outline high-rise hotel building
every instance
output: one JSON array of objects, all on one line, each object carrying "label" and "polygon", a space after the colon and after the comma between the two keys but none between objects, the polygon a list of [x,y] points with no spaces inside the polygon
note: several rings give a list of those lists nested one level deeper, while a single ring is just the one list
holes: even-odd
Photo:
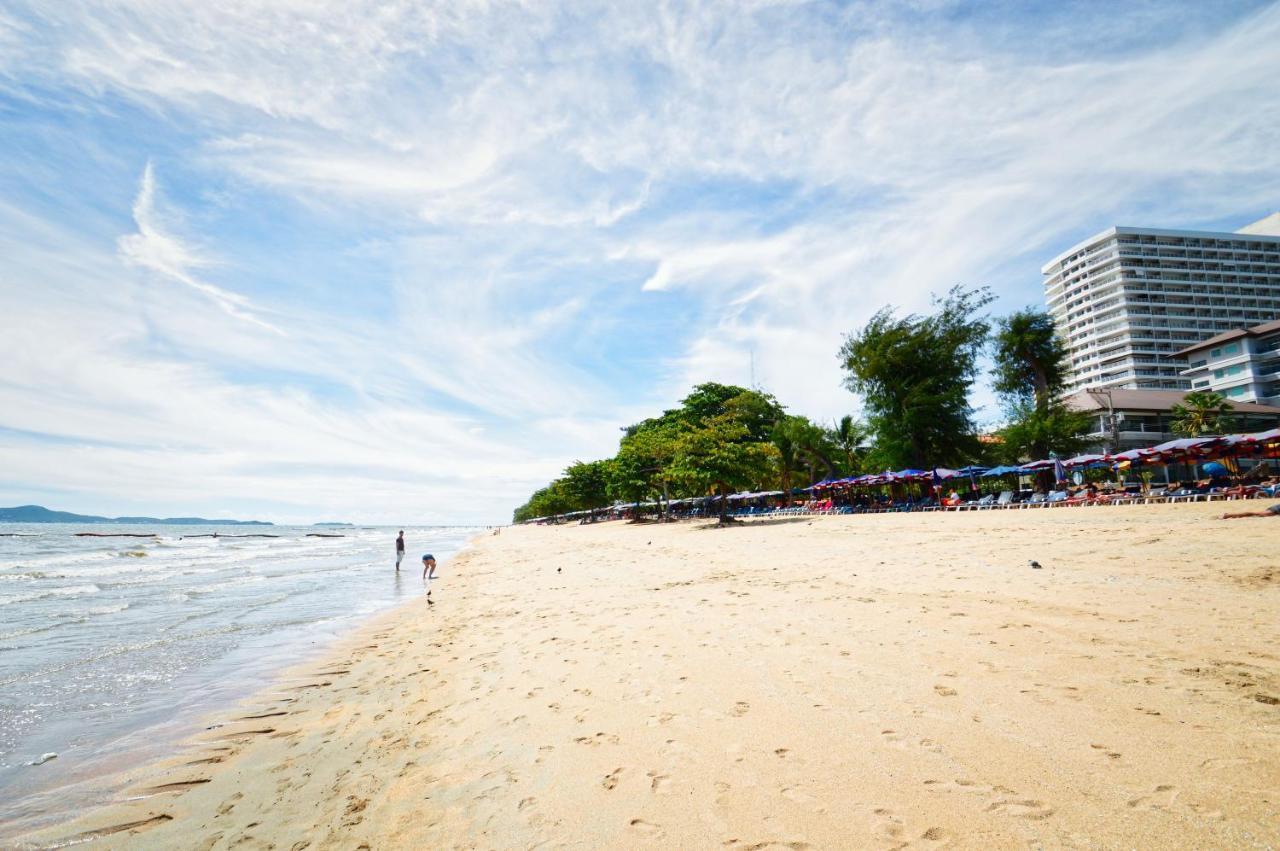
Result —
[{"label": "high-rise hotel building", "polygon": [[1068,346],[1072,373],[1069,390],[1105,386],[1135,389],[1191,389],[1191,381],[1181,373],[1188,367],[1178,353],[1194,343],[1230,331],[1280,318],[1280,216],[1279,212],[1234,233],[1113,227],[1069,249],[1042,267],[1048,308]]}]

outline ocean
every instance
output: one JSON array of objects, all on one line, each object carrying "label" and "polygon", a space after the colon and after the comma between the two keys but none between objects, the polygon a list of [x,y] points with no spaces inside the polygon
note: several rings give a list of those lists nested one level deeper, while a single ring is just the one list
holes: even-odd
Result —
[{"label": "ocean", "polygon": [[[0,524],[0,837],[107,800],[118,792],[119,770],[164,754],[177,741],[199,731],[209,714],[259,690],[281,669],[318,653],[369,615],[425,593],[421,577],[421,555],[431,551],[441,564],[440,579],[447,582],[448,559],[481,529],[453,527],[406,528],[407,554],[400,574],[394,572],[394,527],[132,526],[77,524]],[[157,533],[158,538],[76,537],[81,533]],[[264,534],[278,537],[231,537]]]}]

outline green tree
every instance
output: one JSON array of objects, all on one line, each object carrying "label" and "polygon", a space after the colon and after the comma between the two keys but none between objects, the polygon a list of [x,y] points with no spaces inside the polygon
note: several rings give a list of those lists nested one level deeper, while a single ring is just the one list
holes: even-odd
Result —
[{"label": "green tree", "polygon": [[528,520],[543,517],[554,517],[576,509],[572,497],[566,488],[563,480],[557,479],[545,487],[534,492],[526,503],[515,510],[512,521],[518,523]]},{"label": "green tree", "polygon": [[1234,418],[1229,415],[1235,409],[1223,395],[1211,391],[1191,391],[1186,394],[1182,402],[1171,407],[1171,427],[1176,434],[1185,437],[1195,437],[1213,434],[1221,434],[1231,431],[1234,427]]},{"label": "green tree", "polygon": [[805,448],[804,426],[807,422],[804,418],[796,416],[786,416],[775,423],[771,431],[771,443],[775,450],[775,462],[778,471],[780,486],[784,494],[784,503],[789,505],[791,500],[792,478],[800,465]]},{"label": "green tree", "polygon": [[791,424],[791,433],[798,449],[799,460],[803,463],[807,471],[809,484],[818,479],[820,469],[827,477],[834,477],[838,472],[834,461],[839,451],[828,432],[804,416],[790,416],[786,418]]},{"label": "green tree", "polygon": [[1064,458],[1081,453],[1090,443],[1088,435],[1092,420],[1087,413],[1071,410],[1060,400],[1054,398],[1044,409],[1027,400],[1016,400],[1008,403],[1005,410],[1010,420],[998,431],[1001,438],[998,455],[1007,463],[1044,459],[1055,453]]},{"label": "green tree", "polygon": [[861,443],[867,439],[866,426],[850,415],[844,415],[830,432],[830,439],[841,454],[845,475],[852,475],[858,473],[860,465],[856,459]]},{"label": "green tree", "polygon": [[1088,414],[1070,409],[1062,398],[1068,371],[1067,348],[1057,333],[1052,317],[1045,312],[1029,308],[999,319],[994,336],[993,386],[1004,402],[1007,423],[999,432],[1002,441],[1000,453],[1008,463],[1029,459],[1043,459],[1054,453],[1064,456],[1076,455],[1087,446],[1091,420]]},{"label": "green tree", "polygon": [[678,434],[685,429],[679,423],[650,420],[648,425],[623,438],[618,452],[613,461],[607,492],[611,498],[627,502],[641,502],[653,496],[662,496],[664,503],[669,499],[669,489],[673,479],[670,469]]},{"label": "green tree", "polygon": [[862,331],[848,336],[838,354],[847,373],[846,386],[863,397],[869,428],[875,439],[876,454],[888,465],[921,467],[962,462],[976,455],[979,449],[968,394],[977,373],[977,360],[985,345],[989,329],[987,321],[978,314],[993,299],[985,288],[969,290],[956,286],[943,299],[935,299],[936,312],[930,315],[898,317],[888,306],[875,314]]},{"label": "green tree", "polygon": [[612,476],[612,460],[600,460],[591,462],[578,461],[566,468],[561,480],[563,488],[574,510],[592,510],[602,508],[610,504],[607,488]]},{"label": "green tree", "polygon": [[994,388],[1001,396],[1034,399],[1037,408],[1044,409],[1063,389],[1068,371],[1067,360],[1068,352],[1065,344],[1058,335],[1052,317],[1046,312],[1029,308],[999,319],[994,337]]},{"label": "green tree", "polygon": [[671,467],[673,474],[696,492],[702,494],[715,493],[720,496],[720,523],[727,523],[727,496],[737,490],[749,487],[767,478],[777,456],[777,449],[770,443],[754,440],[750,430],[738,411],[728,410],[722,414],[704,420],[700,426],[682,434],[677,444]]}]

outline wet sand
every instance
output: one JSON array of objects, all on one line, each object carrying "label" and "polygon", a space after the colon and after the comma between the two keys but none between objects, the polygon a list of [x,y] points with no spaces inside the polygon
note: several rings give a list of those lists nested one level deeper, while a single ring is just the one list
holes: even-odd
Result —
[{"label": "wet sand", "polygon": [[1221,504],[799,519],[717,530],[698,525],[520,528],[482,539],[445,568],[429,606],[420,599],[373,622],[321,664],[299,669],[162,764],[137,770],[128,800],[32,837],[46,843],[97,834],[96,847],[163,848],[987,848],[1280,848],[1280,519],[1220,520]]}]

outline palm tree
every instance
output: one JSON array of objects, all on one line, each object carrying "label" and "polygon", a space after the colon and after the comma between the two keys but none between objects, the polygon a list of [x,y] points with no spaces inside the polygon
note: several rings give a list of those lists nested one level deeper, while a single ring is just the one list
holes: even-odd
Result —
[{"label": "palm tree", "polygon": [[865,426],[850,415],[845,415],[839,421],[835,427],[830,433],[830,437],[837,447],[843,452],[846,463],[846,474],[852,474],[856,472],[855,455],[861,442],[866,439],[867,433]]},{"label": "palm tree", "polygon": [[1232,429],[1232,419],[1229,415],[1234,408],[1223,395],[1210,391],[1193,391],[1186,394],[1182,402],[1171,408],[1171,427],[1175,433],[1185,437],[1197,437],[1208,434],[1220,434]]},{"label": "palm tree", "polygon": [[1000,319],[994,336],[995,388],[998,393],[1010,396],[1028,394],[1034,399],[1036,410],[1043,411],[1065,382],[1067,366],[1067,349],[1058,335],[1052,318],[1048,313],[1027,308]]},{"label": "palm tree", "polygon": [[784,499],[784,505],[791,505],[791,477],[797,466],[800,447],[796,441],[794,417],[786,417],[773,425],[770,434],[770,439],[777,452],[775,459],[778,467]]}]

